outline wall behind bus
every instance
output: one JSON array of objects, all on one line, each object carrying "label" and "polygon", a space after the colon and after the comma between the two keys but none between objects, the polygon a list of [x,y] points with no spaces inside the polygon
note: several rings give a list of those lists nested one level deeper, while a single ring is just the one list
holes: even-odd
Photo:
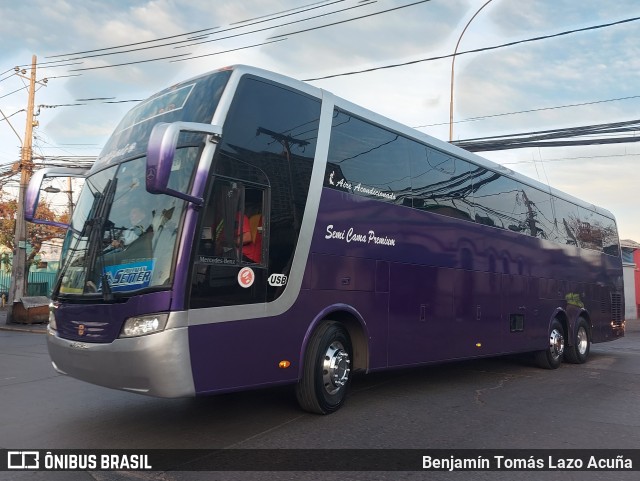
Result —
[{"label": "wall behind bus", "polygon": [[624,291],[625,301],[625,320],[631,320],[640,318],[640,244],[631,240],[621,240],[623,268]]},{"label": "wall behind bus", "polygon": [[635,289],[635,301],[634,305],[636,309],[636,313],[635,318],[640,318],[640,249],[634,250],[634,257],[635,269],[634,273]]},{"label": "wall behind bus", "polygon": [[625,320],[637,319],[637,307],[635,283],[635,276],[636,264],[626,263],[623,266],[624,289],[625,305]]}]

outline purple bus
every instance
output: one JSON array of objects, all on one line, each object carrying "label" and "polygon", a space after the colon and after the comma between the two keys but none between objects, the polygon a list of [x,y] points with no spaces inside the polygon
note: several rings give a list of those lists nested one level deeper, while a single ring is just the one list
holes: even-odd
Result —
[{"label": "purple bus", "polygon": [[[159,397],[203,395],[291,384],[303,410],[330,414],[343,404],[353,373],[531,351],[541,366],[552,370],[564,362],[585,363],[592,343],[612,340],[624,335],[623,274],[616,224],[611,212],[572,197],[480,157],[385,118],[300,81],[246,66],[233,66],[178,83],[140,103],[123,118],[86,177],[64,242],[61,267],[53,294],[47,344],[56,371],[102,386]],[[26,216],[33,219],[42,178],[71,174],[67,171],[39,170],[28,190]]]}]

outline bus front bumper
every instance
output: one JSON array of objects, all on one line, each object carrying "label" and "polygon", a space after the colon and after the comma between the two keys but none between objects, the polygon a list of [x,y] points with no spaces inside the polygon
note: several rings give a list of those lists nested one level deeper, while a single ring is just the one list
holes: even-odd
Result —
[{"label": "bus front bumper", "polygon": [[137,337],[117,339],[111,343],[90,343],[67,340],[59,337],[56,331],[48,327],[48,348],[53,366],[60,373],[97,385],[151,396],[172,398],[194,396],[195,392],[189,352],[188,331],[186,327],[174,328],[152,334]]}]

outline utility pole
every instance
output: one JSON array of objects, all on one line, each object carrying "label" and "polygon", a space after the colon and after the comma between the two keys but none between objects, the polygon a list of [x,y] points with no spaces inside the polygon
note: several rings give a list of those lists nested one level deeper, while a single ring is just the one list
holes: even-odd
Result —
[{"label": "utility pole", "polygon": [[18,201],[16,213],[16,218],[14,242],[14,250],[12,270],[12,276],[8,299],[7,323],[12,322],[14,303],[26,295],[26,249],[27,245],[26,224],[24,217],[24,199],[28,183],[33,169],[32,160],[33,155],[32,144],[34,121],[34,109],[37,57],[33,54],[32,61],[28,99],[26,119],[25,135],[21,151],[20,168],[21,174]]}]

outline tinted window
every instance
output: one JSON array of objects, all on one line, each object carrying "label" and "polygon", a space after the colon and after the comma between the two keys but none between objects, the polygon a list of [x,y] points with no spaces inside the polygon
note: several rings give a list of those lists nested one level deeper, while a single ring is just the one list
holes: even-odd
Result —
[{"label": "tinted window", "polygon": [[523,200],[527,209],[526,215],[527,217],[528,234],[543,239],[552,240],[556,237],[555,233],[555,218],[550,194],[523,184],[522,192]]},{"label": "tinted window", "polygon": [[[223,129],[223,142],[221,148],[223,154],[256,166],[265,172],[272,186],[272,222],[295,224],[299,226],[306,202],[316,145],[320,112],[320,101],[281,87],[251,78],[245,78],[240,84]],[[219,173],[232,177],[238,174],[234,169],[242,169],[241,163],[227,162],[223,169],[221,163]]]},{"label": "tinted window", "polygon": [[603,217],[592,211],[579,207],[579,221],[577,227],[576,235],[579,247],[589,249],[602,251],[603,245]]},{"label": "tinted window", "polygon": [[[202,123],[210,123],[230,75],[230,70],[209,74],[163,90],[135,107],[125,116],[107,142],[100,155],[92,167],[92,172],[100,171],[106,165],[123,159],[146,154],[147,145],[149,134],[154,125],[159,122],[167,122],[186,121]],[[202,138],[202,134],[181,133],[179,147],[198,146],[197,142]]]},{"label": "tinted window", "polygon": [[[204,288],[196,283],[202,280],[203,266],[195,266],[192,295],[198,295],[197,306],[214,305],[226,305],[273,300],[283,292],[285,285],[267,285],[269,274],[289,275],[306,203],[316,146],[320,113],[320,101],[282,86],[248,76],[241,80],[223,128],[223,137],[214,162],[214,176],[226,178],[220,189],[243,189],[244,197],[239,194],[236,209],[244,208],[247,213],[249,201],[270,210],[262,213],[262,225],[257,225],[255,231],[263,233],[260,261],[251,266],[257,278],[249,290],[241,287],[236,280],[241,266],[251,262],[240,259],[239,251],[229,257],[230,250],[225,252],[227,262],[208,266]],[[203,225],[202,238],[215,239],[218,224]],[[215,214],[216,196],[223,190],[211,188],[208,202]],[[228,228],[226,232],[227,241],[238,236],[239,229]],[[227,226],[239,217],[227,213]],[[213,253],[208,260],[221,258],[218,252]],[[226,284],[225,290],[219,287],[222,278]],[[215,242],[209,242],[211,250],[218,247]]]},{"label": "tinted window", "polygon": [[412,183],[413,206],[418,209],[458,218],[472,220],[474,215],[474,211],[472,199],[473,183],[473,166],[465,161],[418,143],[412,143],[411,148],[411,161]]},{"label": "tinted window", "polygon": [[554,218],[551,203],[550,195],[541,191],[486,169],[481,169],[474,179],[474,201],[476,205],[475,218],[476,222],[502,228],[532,236],[547,239],[552,237]]},{"label": "tinted window", "polygon": [[619,256],[619,242],[615,222],[611,219],[587,209],[579,207],[580,219],[577,236],[580,247],[591,249],[599,250],[611,255]]},{"label": "tinted window", "polygon": [[474,179],[474,200],[476,204],[475,219],[479,223],[523,233],[527,231],[526,219],[524,202],[521,185],[515,181],[487,169],[480,169]]},{"label": "tinted window", "polygon": [[616,256],[620,256],[620,250],[619,239],[617,231],[617,227],[614,220],[603,216],[602,218],[603,226],[603,251],[607,254]]},{"label": "tinted window", "polygon": [[401,136],[394,132],[381,128],[341,111],[336,110],[334,114],[326,175],[324,186],[465,220],[473,220],[478,223],[564,244],[603,251],[613,255],[619,255],[619,243],[615,221],[561,199],[553,198],[546,192]]},{"label": "tinted window", "polygon": [[410,204],[410,174],[408,160],[408,140],[397,134],[368,123],[343,112],[335,111],[334,115],[325,181],[325,186],[369,197],[404,205]]},{"label": "tinted window", "polygon": [[556,225],[557,225],[557,241],[562,244],[578,246],[578,236],[579,218],[578,207],[574,204],[562,199],[555,198],[554,201]]}]

